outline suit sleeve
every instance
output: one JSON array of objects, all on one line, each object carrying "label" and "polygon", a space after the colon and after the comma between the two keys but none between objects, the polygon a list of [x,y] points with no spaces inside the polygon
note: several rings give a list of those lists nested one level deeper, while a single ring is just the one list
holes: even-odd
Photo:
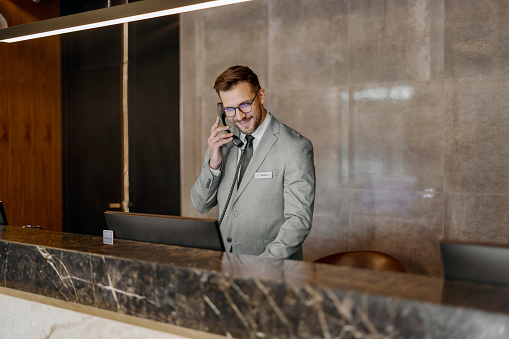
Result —
[{"label": "suit sleeve", "polygon": [[207,149],[204,163],[201,169],[200,174],[196,181],[191,190],[191,198],[194,208],[200,213],[205,213],[213,207],[217,205],[217,193],[221,175],[215,176],[211,171],[209,165],[209,154]]},{"label": "suit sleeve", "polygon": [[260,256],[267,257],[288,258],[293,254],[301,249],[301,246],[311,229],[314,206],[316,181],[315,177],[314,156],[312,142],[304,138],[287,154],[287,159],[284,174],[284,185],[283,189],[284,205],[284,213],[285,221],[281,227],[274,241],[269,244]]}]

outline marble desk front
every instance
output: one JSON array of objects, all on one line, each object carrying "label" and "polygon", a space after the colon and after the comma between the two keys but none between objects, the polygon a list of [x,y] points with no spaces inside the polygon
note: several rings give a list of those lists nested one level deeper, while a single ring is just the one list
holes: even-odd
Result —
[{"label": "marble desk front", "polygon": [[443,279],[409,274],[372,271],[298,261],[260,258],[252,256],[164,245],[143,243],[115,239],[114,245],[103,244],[101,237],[97,237],[0,225],[0,287],[36,294],[64,301],[229,337],[250,338],[509,338],[509,288],[450,281],[444,284]]}]

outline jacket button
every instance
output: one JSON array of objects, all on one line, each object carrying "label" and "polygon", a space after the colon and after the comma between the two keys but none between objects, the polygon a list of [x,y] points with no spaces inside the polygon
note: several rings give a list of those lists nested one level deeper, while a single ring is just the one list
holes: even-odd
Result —
[{"label": "jacket button", "polygon": [[232,242],[232,238],[230,237],[228,237],[227,240],[228,243],[231,243]]},{"label": "jacket button", "polygon": [[233,216],[235,217],[239,214],[237,212],[233,212]]}]

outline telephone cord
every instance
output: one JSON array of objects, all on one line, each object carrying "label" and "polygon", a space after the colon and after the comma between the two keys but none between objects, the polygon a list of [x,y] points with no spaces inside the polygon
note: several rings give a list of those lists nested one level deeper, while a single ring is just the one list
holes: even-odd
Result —
[{"label": "telephone cord", "polygon": [[233,181],[229,194],[222,212],[221,216],[218,221],[218,225],[220,225],[223,219],[226,212],[232,195],[236,184],[243,157],[245,152],[245,147],[241,152],[240,158],[237,166]]}]

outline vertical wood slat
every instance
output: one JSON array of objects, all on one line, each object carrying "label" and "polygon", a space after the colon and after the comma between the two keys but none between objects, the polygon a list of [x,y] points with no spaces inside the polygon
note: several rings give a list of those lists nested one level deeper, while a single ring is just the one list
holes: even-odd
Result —
[{"label": "vertical wood slat", "polygon": [[[50,230],[62,230],[61,118],[61,96],[60,41],[58,36],[11,44],[0,43],[0,198],[4,203],[10,225],[39,225]],[[10,26],[41,20],[59,15],[59,1],[44,2],[40,5],[33,3],[14,4],[6,0],[0,0],[0,11]]]},{"label": "vertical wood slat", "polygon": [[122,108],[121,112],[122,116],[122,212],[129,212],[129,203],[130,199],[129,190],[129,134],[128,123],[129,119],[128,114],[128,67],[129,61],[128,57],[129,43],[129,24],[125,22],[122,26],[122,86],[121,90],[122,96]]}]

